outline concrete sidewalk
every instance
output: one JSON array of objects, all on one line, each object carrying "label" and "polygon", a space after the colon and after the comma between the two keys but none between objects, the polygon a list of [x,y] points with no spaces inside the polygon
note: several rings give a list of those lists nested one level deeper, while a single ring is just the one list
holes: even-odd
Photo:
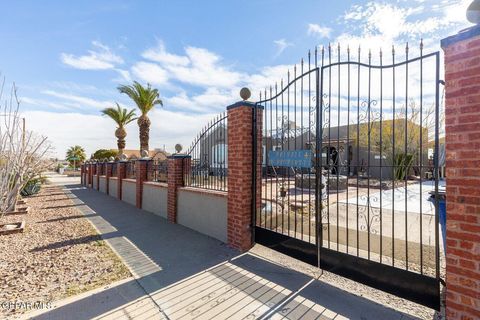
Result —
[{"label": "concrete sidewalk", "polygon": [[[242,255],[216,240],[179,225],[168,223],[166,220],[99,192],[76,185],[65,185],[66,189],[79,209],[91,222],[106,241],[119,255],[130,269],[134,277],[106,288],[61,302],[57,307],[35,317],[35,319],[84,319],[101,318],[120,319],[249,319],[264,318],[281,319],[409,319],[409,316],[355,295],[343,291],[295,270],[291,269],[251,252]],[[51,182],[62,184],[55,176],[50,176]]]}]

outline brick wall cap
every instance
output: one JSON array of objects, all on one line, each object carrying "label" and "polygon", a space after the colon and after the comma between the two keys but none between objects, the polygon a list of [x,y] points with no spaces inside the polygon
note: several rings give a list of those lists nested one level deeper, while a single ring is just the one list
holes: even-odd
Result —
[{"label": "brick wall cap", "polygon": [[211,189],[207,189],[191,187],[181,187],[177,189],[180,191],[202,194],[222,197],[227,198],[228,196],[228,192],[226,191],[215,190]]},{"label": "brick wall cap", "polygon": [[135,160],[137,161],[150,161],[153,159],[150,157],[145,157],[147,158],[141,158]]},{"label": "brick wall cap", "polygon": [[191,158],[191,155],[185,154],[174,154],[167,157],[169,159],[187,158]]},{"label": "brick wall cap", "polygon": [[143,181],[144,185],[152,186],[157,187],[168,188],[168,183],[161,182],[149,181]]},{"label": "brick wall cap", "polygon": [[261,109],[263,110],[264,108],[263,106],[252,102],[246,101],[240,101],[226,107],[228,108],[225,109],[230,110],[236,108],[245,106],[254,108]]},{"label": "brick wall cap", "polygon": [[444,49],[449,46],[458,42],[472,38],[478,36],[480,36],[480,25],[475,25],[471,27],[460,31],[456,34],[448,37],[441,40],[441,48]]}]

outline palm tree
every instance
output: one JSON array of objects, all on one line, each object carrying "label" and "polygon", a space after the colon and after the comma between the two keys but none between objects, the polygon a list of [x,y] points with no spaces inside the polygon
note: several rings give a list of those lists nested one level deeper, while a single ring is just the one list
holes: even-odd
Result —
[{"label": "palm tree", "polygon": [[119,91],[128,95],[135,103],[141,112],[141,116],[139,117],[137,121],[139,128],[140,147],[140,151],[144,150],[149,151],[149,130],[151,122],[147,115],[148,112],[153,109],[156,104],[163,106],[162,100],[160,100],[159,95],[158,89],[152,88],[150,84],[147,84],[147,87],[143,87],[141,84],[134,80],[133,85],[122,85],[118,87]]},{"label": "palm tree", "polygon": [[85,151],[82,146],[76,145],[69,148],[66,153],[66,157],[69,162],[74,163],[78,163],[76,164],[83,163],[86,159],[86,155]]},{"label": "palm tree", "polygon": [[112,120],[116,122],[118,126],[115,132],[115,135],[117,139],[118,153],[119,156],[123,154],[123,151],[125,147],[125,138],[127,135],[125,128],[126,125],[133,121],[137,119],[135,112],[133,109],[129,111],[125,108],[121,108],[117,102],[116,104],[117,108],[106,108],[101,111],[103,115],[109,116]]}]

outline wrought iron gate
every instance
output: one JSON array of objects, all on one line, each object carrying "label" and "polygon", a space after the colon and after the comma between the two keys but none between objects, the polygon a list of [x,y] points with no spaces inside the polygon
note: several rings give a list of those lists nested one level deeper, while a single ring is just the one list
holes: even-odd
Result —
[{"label": "wrought iron gate", "polygon": [[[360,48],[353,54],[349,48],[343,53],[339,47],[317,50],[287,72],[287,78],[262,92],[254,112],[255,127],[263,129],[253,131],[254,153],[262,151],[262,155],[254,154],[254,176],[261,172],[262,184],[252,184],[256,201],[252,200],[255,225],[254,237],[256,242],[326,270],[430,307],[439,309],[440,281],[440,262],[437,200],[429,201],[429,195],[438,193],[440,112],[439,97],[439,53],[424,54],[421,43],[416,58],[410,58],[408,46],[398,55],[393,48],[387,60],[381,50],[375,60],[369,51],[363,61]],[[256,146],[260,141],[257,131],[262,132],[262,149]]]}]

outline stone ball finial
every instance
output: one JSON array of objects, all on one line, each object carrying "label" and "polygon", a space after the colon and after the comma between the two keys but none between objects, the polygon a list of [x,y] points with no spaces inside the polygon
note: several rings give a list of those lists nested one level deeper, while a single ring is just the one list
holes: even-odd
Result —
[{"label": "stone ball finial", "polygon": [[176,144],[175,147],[176,152],[179,153],[182,151],[183,147],[181,144]]},{"label": "stone ball finial", "polygon": [[150,155],[149,154],[147,150],[141,150],[141,153],[140,151],[141,158],[146,158]]},{"label": "stone ball finial", "polygon": [[480,0],[474,0],[469,6],[467,9],[466,16],[468,21],[475,24],[479,24],[480,22]]},{"label": "stone ball finial", "polygon": [[240,91],[240,96],[244,101],[248,100],[251,96],[251,92],[247,87],[243,87]]},{"label": "stone ball finial", "polygon": [[127,156],[125,154],[121,154],[119,157],[120,160],[122,161],[126,161],[127,160]]},{"label": "stone ball finial", "polygon": [[112,155],[109,159],[110,162],[113,162],[115,159]]}]

